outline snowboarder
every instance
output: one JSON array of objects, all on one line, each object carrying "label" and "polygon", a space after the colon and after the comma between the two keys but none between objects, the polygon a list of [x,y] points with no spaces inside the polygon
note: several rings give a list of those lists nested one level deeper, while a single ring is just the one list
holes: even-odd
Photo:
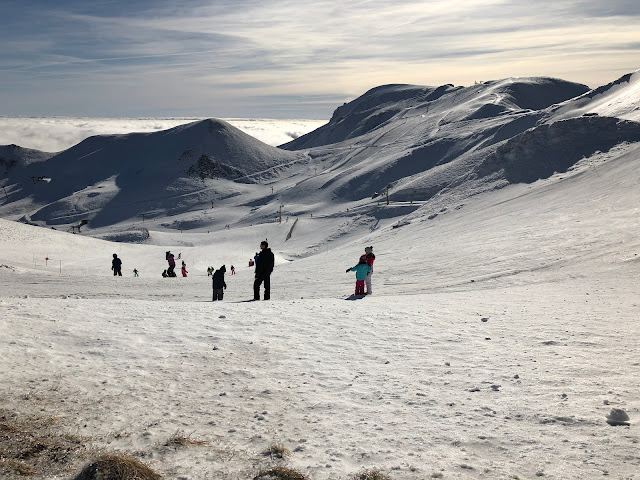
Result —
[{"label": "snowboarder", "polygon": [[372,288],[371,283],[373,270],[373,266],[375,259],[375,254],[373,254],[373,248],[374,247],[370,246],[365,248],[365,254],[360,257],[362,259],[363,257],[370,268],[371,266],[371,271],[367,275],[365,280],[366,290],[365,295],[369,295],[372,294]]},{"label": "snowboarder", "polygon": [[111,269],[113,270],[113,275],[116,276],[122,276],[121,269],[122,264],[121,259],[120,260],[114,252],[113,256],[112,265]]},{"label": "snowboarder", "polygon": [[181,270],[182,274],[183,277],[187,277],[188,271],[186,269],[186,265],[184,261],[182,261],[182,266]]},{"label": "snowboarder", "polygon": [[170,251],[166,251],[166,259],[168,262],[169,267],[167,270],[167,276],[170,277],[174,277],[176,276],[174,272],[175,266],[175,261],[174,256]]},{"label": "snowboarder", "polygon": [[134,277],[139,277],[137,269],[134,268],[133,273],[134,273]]},{"label": "snowboarder", "polygon": [[361,257],[358,264],[356,266],[346,269],[346,273],[352,271],[356,271],[356,280],[355,295],[364,295],[364,289],[365,281],[367,274],[371,271],[371,267],[367,264],[366,259]]},{"label": "snowboarder", "polygon": [[233,265],[232,264],[230,268],[231,270],[231,274],[234,275],[235,275],[235,269]]},{"label": "snowboarder", "polygon": [[268,248],[268,242],[265,240],[260,243],[260,248],[261,250],[257,257],[255,272],[254,291],[254,300],[260,300],[260,286],[264,281],[264,300],[270,300],[270,276],[273,270],[275,258],[270,248]]},{"label": "snowboarder", "polygon": [[224,275],[227,269],[224,264],[220,269],[215,271],[212,277],[213,295],[212,301],[221,300],[223,299],[224,289],[228,288],[224,280]]}]

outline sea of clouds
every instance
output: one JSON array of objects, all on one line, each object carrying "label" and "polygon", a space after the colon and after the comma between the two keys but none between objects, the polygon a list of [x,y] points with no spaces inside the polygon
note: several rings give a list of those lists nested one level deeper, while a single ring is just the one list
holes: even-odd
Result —
[{"label": "sea of clouds", "polygon": [[[193,117],[141,118],[100,118],[66,117],[0,117],[0,145],[14,144],[24,147],[49,152],[60,152],[93,135],[114,134],[122,134],[136,132],[150,132],[163,130],[202,119]],[[319,127],[328,122],[324,120],[286,119],[223,119],[239,129],[263,142],[273,146],[284,144]]]}]

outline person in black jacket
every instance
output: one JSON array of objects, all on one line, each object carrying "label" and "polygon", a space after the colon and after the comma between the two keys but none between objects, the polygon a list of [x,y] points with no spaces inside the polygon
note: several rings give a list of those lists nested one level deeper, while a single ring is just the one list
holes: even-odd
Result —
[{"label": "person in black jacket", "polygon": [[113,256],[112,265],[113,275],[116,276],[122,276],[121,269],[122,264],[121,259],[120,260],[114,252]]},{"label": "person in black jacket", "polygon": [[213,297],[212,301],[222,300],[224,291],[222,290],[227,288],[226,284],[224,280],[224,275],[226,271],[226,268],[224,264],[220,269],[215,271],[212,276],[213,293]]},{"label": "person in black jacket", "polygon": [[260,247],[261,251],[258,255],[258,259],[256,263],[254,287],[254,300],[260,300],[260,286],[264,281],[264,300],[270,300],[270,276],[274,267],[274,256],[270,248],[268,248],[268,242],[265,240],[260,243]]}]

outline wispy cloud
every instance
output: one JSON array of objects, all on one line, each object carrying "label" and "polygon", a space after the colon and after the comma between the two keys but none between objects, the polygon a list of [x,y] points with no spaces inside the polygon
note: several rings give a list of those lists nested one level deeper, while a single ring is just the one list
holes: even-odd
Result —
[{"label": "wispy cloud", "polygon": [[[540,75],[555,76],[597,86],[638,67],[637,33],[640,29],[640,4],[634,0],[576,0],[566,1],[480,0],[451,1],[373,0],[352,1],[324,0],[302,4],[299,0],[236,0],[210,1],[144,0],[132,3],[120,0],[79,1],[7,0],[0,6],[0,17],[8,19],[0,34],[3,49],[0,53],[0,103],[8,114],[128,115],[272,116],[271,105],[260,101],[277,96],[284,104],[279,111],[294,112],[299,105],[297,117],[328,118],[336,105],[382,83],[467,84],[479,79]],[[327,101],[302,102],[306,96]]]}]

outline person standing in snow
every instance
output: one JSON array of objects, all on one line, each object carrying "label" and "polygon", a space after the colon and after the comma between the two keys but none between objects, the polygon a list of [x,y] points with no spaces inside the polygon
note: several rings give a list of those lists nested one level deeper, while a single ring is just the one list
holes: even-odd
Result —
[{"label": "person standing in snow", "polygon": [[373,248],[373,246],[365,247],[365,254],[360,257],[360,260],[364,258],[369,267],[371,267],[371,271],[367,275],[365,280],[366,290],[365,295],[369,295],[372,294],[371,279],[373,271],[373,264],[375,260],[375,256],[373,253]]},{"label": "person standing in snow", "polygon": [[356,266],[346,269],[346,273],[352,271],[356,271],[356,280],[355,295],[365,295],[364,289],[365,281],[367,274],[371,271],[371,267],[367,264],[366,259],[361,257],[358,264]]},{"label": "person standing in snow", "polygon": [[260,248],[261,250],[257,257],[255,270],[254,293],[254,300],[260,300],[260,286],[264,281],[264,300],[270,300],[270,276],[273,270],[275,260],[274,255],[268,246],[268,242],[265,240],[260,243]]},{"label": "person standing in snow", "polygon": [[233,265],[232,264],[230,268],[231,270],[231,274],[234,275],[235,275],[235,269]]},{"label": "person standing in snow", "polygon": [[137,269],[134,268],[133,273],[134,273],[134,277],[139,277]]},{"label": "person standing in snow", "polygon": [[122,264],[121,259],[120,260],[114,252],[113,256],[112,265],[111,269],[113,270],[113,275],[116,276],[122,276],[121,269]]},{"label": "person standing in snow", "polygon": [[170,251],[166,251],[166,259],[168,262],[169,267],[167,270],[167,276],[170,277],[175,277],[174,268],[175,270],[175,263],[174,256]]},{"label": "person standing in snow", "polygon": [[212,276],[214,270],[212,266],[211,266],[207,268],[207,276]]},{"label": "person standing in snow", "polygon": [[221,300],[223,299],[224,289],[228,288],[227,287],[224,279],[224,275],[227,269],[224,264],[220,269],[215,271],[212,276],[213,296],[212,301]]},{"label": "person standing in snow", "polygon": [[186,265],[184,261],[182,261],[182,266],[181,270],[182,274],[183,277],[187,277],[187,273],[188,273],[186,269]]}]

